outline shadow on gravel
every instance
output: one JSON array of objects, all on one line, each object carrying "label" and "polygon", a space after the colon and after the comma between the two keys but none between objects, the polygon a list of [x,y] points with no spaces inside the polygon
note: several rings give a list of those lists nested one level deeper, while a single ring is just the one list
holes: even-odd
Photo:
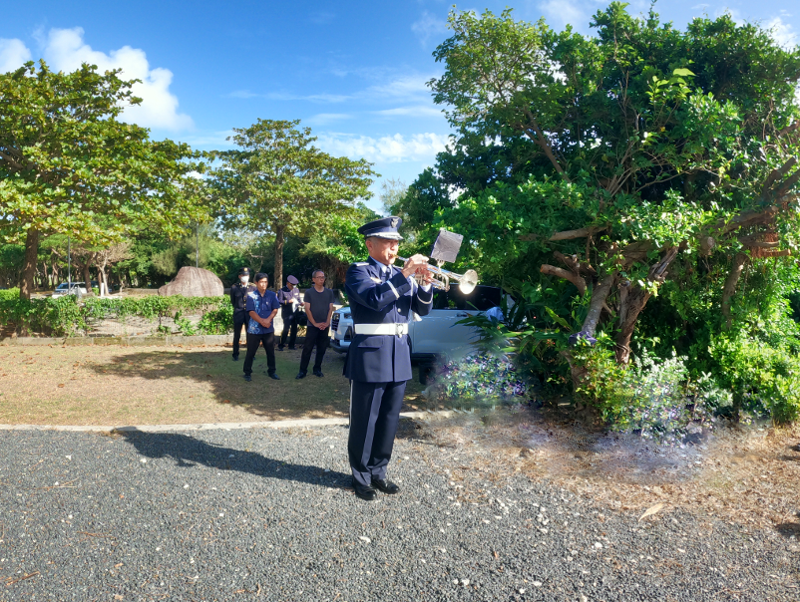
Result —
[{"label": "shadow on gravel", "polygon": [[140,454],[149,458],[173,458],[178,466],[189,468],[199,464],[221,470],[232,470],[262,477],[295,481],[326,487],[346,488],[351,486],[351,475],[333,471],[326,471],[319,467],[287,463],[279,460],[274,460],[257,453],[213,445],[186,435],[173,433],[149,433],[137,430],[119,430],[114,433],[122,436],[137,449]]},{"label": "shadow on gravel", "polygon": [[[800,522],[785,522],[787,523],[782,523],[775,526],[775,530],[781,535],[787,538],[795,537],[796,538],[800,538]],[[795,515],[800,519],[800,511]]]},{"label": "shadow on gravel", "polygon": [[800,523],[783,523],[775,526],[775,530],[781,535],[787,538],[794,537],[800,537]]}]

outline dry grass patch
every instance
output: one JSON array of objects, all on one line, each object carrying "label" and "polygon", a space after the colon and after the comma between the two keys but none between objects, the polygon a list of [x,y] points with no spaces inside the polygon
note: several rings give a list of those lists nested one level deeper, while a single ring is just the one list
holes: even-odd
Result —
[{"label": "dry grass patch", "polygon": [[[247,383],[242,380],[244,349],[239,362],[232,362],[230,347],[121,347],[117,346],[51,347],[0,347],[0,423],[11,424],[88,425],[177,424],[248,421],[347,416],[349,404],[349,382],[341,375],[343,359],[331,350],[326,353],[322,380],[311,375],[300,381],[294,379],[299,367],[300,351],[276,352],[277,372],[282,380],[274,381],[266,377],[266,354],[260,349],[253,366],[253,382]],[[409,402],[420,392],[417,385],[409,383]]]},{"label": "dry grass patch", "polygon": [[642,512],[655,507],[654,518],[666,514],[676,508],[703,512],[721,519],[759,527],[770,526],[785,536],[800,535],[800,518],[797,488],[800,481],[800,428],[722,428],[693,445],[676,448],[659,447],[632,435],[611,434],[591,429],[564,418],[520,408],[489,413],[460,415],[453,418],[426,422],[423,427],[426,438],[443,448],[452,448],[456,457],[450,467],[449,479],[465,484],[461,492],[462,501],[473,501],[494,494],[473,485],[476,472],[486,482],[501,486],[511,474],[523,473],[535,481],[544,481],[586,496],[602,507]]}]

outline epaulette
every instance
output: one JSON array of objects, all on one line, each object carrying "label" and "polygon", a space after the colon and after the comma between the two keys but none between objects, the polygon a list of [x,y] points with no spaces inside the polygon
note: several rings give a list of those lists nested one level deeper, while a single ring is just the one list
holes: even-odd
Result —
[{"label": "epaulette", "polygon": [[354,265],[357,266],[361,267],[362,266],[368,266],[369,264],[369,262],[355,262]]}]

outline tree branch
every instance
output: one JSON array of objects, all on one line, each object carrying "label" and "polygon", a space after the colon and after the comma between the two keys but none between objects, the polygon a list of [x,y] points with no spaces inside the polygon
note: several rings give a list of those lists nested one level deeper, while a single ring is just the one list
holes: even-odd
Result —
[{"label": "tree branch", "polygon": [[617,272],[613,272],[604,277],[602,281],[595,286],[592,292],[592,296],[589,310],[582,326],[581,331],[585,336],[594,336],[602,311],[617,276]]},{"label": "tree branch", "polygon": [[551,241],[569,240],[591,236],[596,233],[604,231],[606,227],[587,227],[579,229],[559,232],[553,234],[548,240]]},{"label": "tree branch", "polygon": [[557,160],[553,153],[552,149],[549,144],[535,117],[527,106],[523,110],[528,119],[530,124],[536,135],[533,140],[543,151],[555,169],[562,177],[566,182],[571,183],[571,181]]},{"label": "tree branch", "polygon": [[540,269],[540,272],[544,274],[556,276],[566,280],[574,284],[578,290],[580,296],[584,296],[586,291],[586,282],[581,276],[565,269],[547,264],[543,264]]}]

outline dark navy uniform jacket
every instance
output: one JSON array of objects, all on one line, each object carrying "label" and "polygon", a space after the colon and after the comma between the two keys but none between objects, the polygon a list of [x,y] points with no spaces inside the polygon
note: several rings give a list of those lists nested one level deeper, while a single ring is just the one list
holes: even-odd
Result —
[{"label": "dark navy uniform jacket", "polygon": [[234,313],[241,313],[246,315],[245,304],[245,298],[248,293],[256,290],[256,286],[250,282],[246,285],[241,284],[241,282],[237,282],[232,285],[230,289],[230,299],[234,309]]},{"label": "dark navy uniform jacket", "polygon": [[[347,272],[345,286],[349,301],[354,324],[380,324],[409,323],[411,310],[421,316],[429,313],[432,307],[433,287],[426,291],[417,284],[413,277],[405,278],[400,268],[391,266],[391,275],[386,282],[381,270],[387,267],[371,258],[367,261],[351,264]],[[408,335],[368,335],[356,334],[351,342],[345,364],[344,375],[351,380],[367,382],[398,382],[410,380],[412,376]]]}]

